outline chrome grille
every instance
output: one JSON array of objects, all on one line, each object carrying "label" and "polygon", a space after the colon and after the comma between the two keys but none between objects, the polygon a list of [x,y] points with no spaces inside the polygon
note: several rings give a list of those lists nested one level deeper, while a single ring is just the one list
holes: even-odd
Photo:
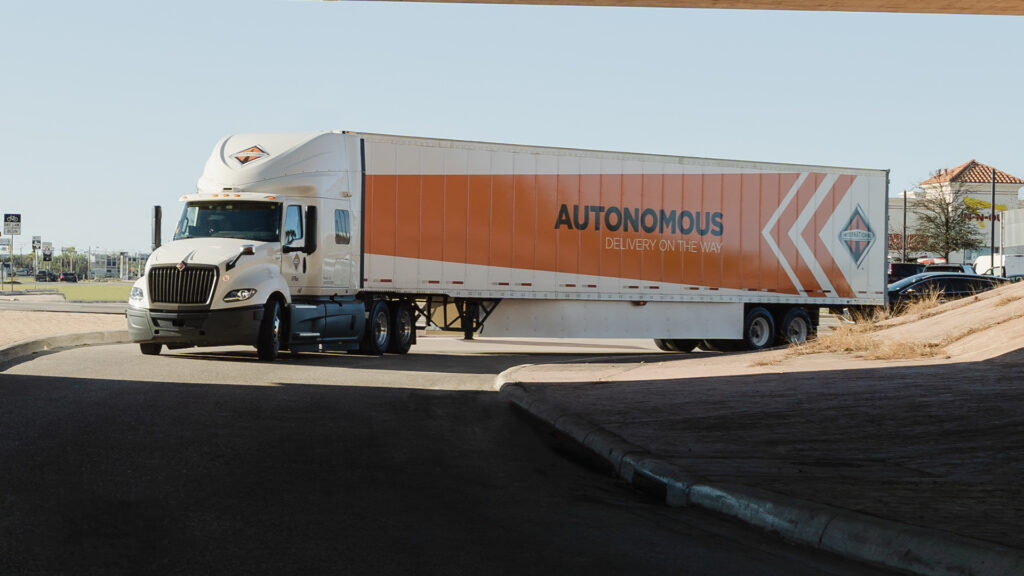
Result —
[{"label": "chrome grille", "polygon": [[148,282],[151,301],[157,303],[188,304],[206,304],[210,300],[217,275],[217,268],[213,266],[186,266],[180,270],[175,266],[151,267],[148,277]]}]

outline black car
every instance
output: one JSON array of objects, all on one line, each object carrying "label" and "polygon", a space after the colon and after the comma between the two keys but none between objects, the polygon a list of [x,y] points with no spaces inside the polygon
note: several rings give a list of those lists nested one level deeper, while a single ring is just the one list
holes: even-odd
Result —
[{"label": "black car", "polygon": [[925,264],[910,262],[889,262],[888,282],[891,283],[913,275],[919,274],[925,271]]},{"label": "black car", "polygon": [[927,272],[949,272],[958,273],[975,274],[975,271],[972,265],[966,264],[950,264],[931,264],[927,265],[924,271]]},{"label": "black car", "polygon": [[77,275],[72,272],[65,272],[60,275],[60,281],[65,282],[77,282],[78,280]]},{"label": "black car", "polygon": [[51,271],[41,270],[37,272],[35,278],[36,282],[54,282],[58,280],[58,278],[56,274]]},{"label": "black car", "polygon": [[896,311],[900,311],[914,301],[928,298],[937,293],[940,302],[951,300],[973,295],[999,286],[1005,283],[1005,279],[996,277],[954,272],[926,272],[899,280],[888,285],[888,299],[890,308]]}]

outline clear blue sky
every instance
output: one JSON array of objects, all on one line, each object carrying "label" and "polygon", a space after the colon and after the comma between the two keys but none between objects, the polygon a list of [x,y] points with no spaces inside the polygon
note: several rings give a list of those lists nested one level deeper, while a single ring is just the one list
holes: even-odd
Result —
[{"label": "clear blue sky", "polygon": [[16,244],[27,251],[32,235],[77,249],[148,250],[150,206],[163,204],[165,237],[179,211],[177,197],[193,191],[207,156],[218,138],[234,132],[339,129],[423,136],[710,157],[891,169],[892,193],[911,187],[939,167],[951,167],[973,158],[1024,178],[1024,67],[1024,17],[1001,17],[342,2],[236,1],[109,2],[104,0],[39,2],[9,0],[0,4],[0,212],[21,212],[25,224]]}]

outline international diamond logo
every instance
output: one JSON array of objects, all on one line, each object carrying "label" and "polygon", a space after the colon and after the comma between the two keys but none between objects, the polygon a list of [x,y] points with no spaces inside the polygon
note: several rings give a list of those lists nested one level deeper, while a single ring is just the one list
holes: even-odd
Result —
[{"label": "international diamond logo", "polygon": [[253,146],[232,155],[232,157],[239,161],[241,165],[244,165],[269,155],[268,153],[259,146]]},{"label": "international diamond logo", "polygon": [[876,239],[877,238],[859,204],[844,228],[839,235],[840,240],[850,253],[858,268]]}]

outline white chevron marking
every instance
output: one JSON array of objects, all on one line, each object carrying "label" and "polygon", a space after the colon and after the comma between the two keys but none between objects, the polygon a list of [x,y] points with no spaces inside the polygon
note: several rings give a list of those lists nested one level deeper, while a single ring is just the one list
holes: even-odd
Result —
[{"label": "white chevron marking", "polygon": [[762,231],[762,234],[772,251],[795,287],[798,293],[803,292],[803,289],[799,281],[794,272],[771,235],[771,231],[775,226],[788,205],[793,199],[809,174],[807,173],[801,173],[797,180],[787,194]]},{"label": "white chevron marking", "polygon": [[789,232],[790,237],[796,246],[801,256],[807,264],[819,285],[828,292],[834,292],[834,289],[820,264],[816,259],[813,252],[803,237],[802,233],[825,198],[838,180],[838,174],[830,174],[825,177]]}]

